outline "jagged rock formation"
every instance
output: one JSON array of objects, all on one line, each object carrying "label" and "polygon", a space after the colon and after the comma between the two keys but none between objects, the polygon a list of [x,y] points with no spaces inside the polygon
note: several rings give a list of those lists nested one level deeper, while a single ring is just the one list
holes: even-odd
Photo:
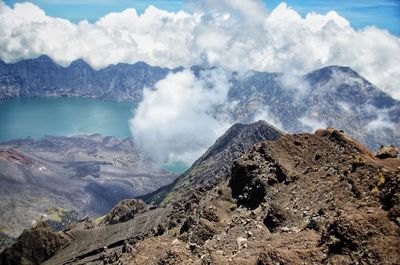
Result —
[{"label": "jagged rock formation", "polygon": [[179,191],[187,192],[188,189],[202,188],[206,188],[213,185],[228,174],[233,162],[245,151],[251,148],[257,142],[268,140],[275,140],[283,134],[281,132],[264,121],[259,121],[252,124],[235,124],[208,149],[206,153],[201,156],[192,166],[192,167],[179,178],[171,184],[143,197],[148,202],[152,202],[158,204],[162,202],[166,203],[169,202],[169,198],[165,198],[167,194],[176,196]]},{"label": "jagged rock formation", "polygon": [[[286,135],[271,141],[259,142],[233,162],[228,159],[220,160],[233,164],[231,172],[219,176],[217,180],[204,182],[204,174],[192,175],[190,183],[205,183],[194,187],[182,186],[180,190],[170,189],[167,193],[161,207],[138,213],[129,221],[112,225],[103,225],[66,231],[64,236],[73,238],[43,264],[136,264],[354,264],[398,264],[400,256],[400,199],[399,195],[400,173],[400,158],[380,159],[362,145],[352,139],[337,129],[318,130],[315,134],[302,134]],[[2,254],[2,264],[11,264],[4,261],[6,256]],[[218,144],[209,150],[219,150]]]},{"label": "jagged rock formation", "polygon": [[129,252],[132,248],[132,246],[143,238],[158,236],[164,233],[167,220],[171,220],[171,208],[161,208],[150,211],[146,211],[138,215],[133,219],[125,222],[112,225],[102,225],[94,228],[74,229],[66,231],[65,235],[74,239],[63,245],[57,253],[43,264],[97,264],[112,263],[117,261],[119,256],[123,252]]},{"label": "jagged rock formation", "polygon": [[[232,73],[228,101],[237,103],[231,114],[237,122],[248,123],[257,119],[265,119],[276,122],[285,131],[293,133],[297,132],[312,131],[321,126],[330,126],[343,129],[347,133],[373,150],[377,150],[382,145],[387,145],[391,144],[400,145],[400,102],[381,91],[348,67],[332,66],[323,68],[302,76],[287,76],[280,73],[248,72],[245,76]],[[75,96],[122,101],[131,100],[137,102],[142,100],[144,87],[152,88],[156,82],[164,78],[168,73],[182,71],[184,68],[169,69],[151,66],[141,62],[132,65],[128,64],[113,65],[100,70],[95,70],[82,60],[77,60],[67,67],[63,67],[56,64],[47,56],[43,55],[35,59],[25,60],[10,65],[0,61],[0,101],[17,97],[50,96]],[[197,75],[204,69],[198,66],[192,66],[192,71]]]},{"label": "jagged rock formation", "polygon": [[141,200],[130,199],[126,199],[119,202],[108,214],[103,217],[100,223],[102,224],[109,225],[120,223],[128,221],[132,219],[139,213],[143,212],[147,210],[147,207],[145,203]]},{"label": "jagged rock formation", "polygon": [[[104,215],[121,200],[134,197],[153,191],[162,186],[170,183],[178,176],[158,167],[160,166],[143,156],[137,149],[131,139],[119,139],[112,137],[103,137],[99,135],[81,135],[72,137],[56,137],[48,136],[38,140],[30,139],[16,140],[0,144],[0,222],[1,232],[13,236],[18,236],[24,228],[30,227],[33,221],[40,220],[44,214],[49,215],[48,210],[58,207],[78,212],[80,216],[88,215],[92,217]],[[57,214],[54,219],[63,219],[63,215]]]}]

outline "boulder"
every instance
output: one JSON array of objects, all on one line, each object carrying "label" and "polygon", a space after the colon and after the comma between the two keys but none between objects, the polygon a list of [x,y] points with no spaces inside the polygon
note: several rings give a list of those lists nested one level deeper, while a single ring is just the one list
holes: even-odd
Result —
[{"label": "boulder", "polygon": [[397,158],[399,151],[397,147],[393,145],[389,145],[391,146],[381,146],[379,150],[376,155],[376,157],[380,159],[393,158]]},{"label": "boulder", "polygon": [[103,219],[100,224],[115,224],[125,222],[130,220],[133,219],[136,214],[143,212],[147,210],[147,205],[141,200],[131,199],[127,199],[119,202]]},{"label": "boulder", "polygon": [[68,238],[65,234],[53,232],[50,226],[40,221],[35,228],[24,230],[14,245],[3,252],[0,257],[1,264],[7,265],[18,264],[39,264],[51,257],[54,253],[69,242]]}]

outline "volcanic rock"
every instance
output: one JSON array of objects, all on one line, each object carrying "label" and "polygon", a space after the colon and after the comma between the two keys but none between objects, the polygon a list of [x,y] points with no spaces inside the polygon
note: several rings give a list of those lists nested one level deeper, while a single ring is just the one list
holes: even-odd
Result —
[{"label": "volcanic rock", "polygon": [[398,148],[393,145],[389,145],[391,146],[381,146],[379,150],[376,155],[376,157],[382,159],[391,158],[395,158],[398,156],[399,152]]},{"label": "volcanic rock", "polygon": [[[217,180],[211,181],[200,172],[210,172],[203,168],[192,168],[191,177],[183,176],[169,189],[164,192],[164,199],[160,207],[135,214],[134,218],[123,223],[102,225],[91,229],[74,230],[65,232],[65,236],[71,236],[71,242],[58,251],[43,264],[103,264],[106,259],[115,264],[307,264],[399,264],[400,244],[399,208],[400,158],[378,159],[368,149],[339,130],[330,128],[319,130],[314,134],[287,134],[273,140],[256,143],[252,148],[237,156],[234,161],[226,160],[231,167],[231,171],[214,171],[219,173]],[[183,243],[171,244],[176,239]],[[130,248],[124,247],[128,241]],[[261,189],[262,196],[257,195]]]},{"label": "volcanic rock", "polygon": [[129,220],[133,219],[136,214],[143,212],[147,210],[147,205],[141,200],[129,199],[128,199],[120,201],[106,216],[105,216],[101,222],[101,224],[115,224],[125,222]]},{"label": "volcanic rock", "polygon": [[46,260],[53,255],[58,250],[69,242],[69,237],[62,233],[53,232],[49,226],[40,222],[35,228],[26,230],[23,231],[18,240],[12,247],[5,250],[1,255],[1,264],[19,264],[23,265],[38,264]]}]

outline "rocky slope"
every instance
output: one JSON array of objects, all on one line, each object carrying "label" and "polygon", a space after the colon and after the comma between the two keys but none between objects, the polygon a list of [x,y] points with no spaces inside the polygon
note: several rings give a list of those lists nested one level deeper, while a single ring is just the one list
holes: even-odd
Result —
[{"label": "rocky slope", "polygon": [[[256,144],[248,151],[235,159],[230,171],[220,175],[217,180],[196,186],[169,192],[161,207],[148,206],[143,208],[143,203],[139,201],[126,202],[116,206],[110,214],[120,213],[124,217],[128,208],[132,210],[132,219],[123,222],[96,224],[89,220],[84,220],[63,233],[55,233],[42,226],[25,232],[16,245],[4,252],[1,257],[1,264],[35,264],[46,260],[43,264],[398,264],[400,260],[400,199],[399,194],[400,172],[400,160],[394,147],[382,150],[378,158],[365,147],[338,130],[333,129],[321,130],[313,134],[288,134],[271,141],[263,141]],[[191,183],[204,183],[204,174],[192,175]],[[45,244],[38,244],[48,237],[48,242],[55,242],[49,247]],[[219,150],[218,145],[209,150]],[[34,238],[28,234],[40,235]]]},{"label": "rocky slope", "polygon": [[26,227],[30,227],[33,221],[43,219],[44,214],[48,220],[61,220],[72,215],[66,210],[74,210],[80,216],[88,215],[93,217],[106,214],[119,200],[130,198],[153,191],[162,186],[171,183],[177,176],[160,168],[157,164],[146,158],[137,150],[131,139],[125,139],[121,140],[113,137],[103,137],[99,135],[82,135],[71,137],[56,137],[48,136],[39,140],[30,139],[16,140],[0,144],[0,222],[1,232],[15,237]]},{"label": "rocky slope", "polygon": [[206,188],[214,184],[228,174],[233,163],[243,152],[251,148],[257,142],[268,140],[273,140],[278,138],[283,134],[281,132],[264,121],[259,121],[252,124],[235,124],[210,147],[198,160],[194,162],[191,168],[169,185],[165,186],[154,192],[141,197],[145,201],[157,204],[170,202],[168,196],[177,196],[180,191],[187,192],[188,189],[199,188]]}]

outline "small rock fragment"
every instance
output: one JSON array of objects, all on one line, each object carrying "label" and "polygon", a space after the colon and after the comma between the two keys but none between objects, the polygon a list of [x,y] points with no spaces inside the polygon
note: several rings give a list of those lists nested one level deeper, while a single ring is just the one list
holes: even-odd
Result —
[{"label": "small rock fragment", "polygon": [[178,244],[179,244],[179,240],[178,239],[174,239],[171,243],[172,246],[174,246]]},{"label": "small rock fragment", "polygon": [[242,249],[247,248],[247,239],[242,237],[238,237],[236,240],[239,252]]}]

